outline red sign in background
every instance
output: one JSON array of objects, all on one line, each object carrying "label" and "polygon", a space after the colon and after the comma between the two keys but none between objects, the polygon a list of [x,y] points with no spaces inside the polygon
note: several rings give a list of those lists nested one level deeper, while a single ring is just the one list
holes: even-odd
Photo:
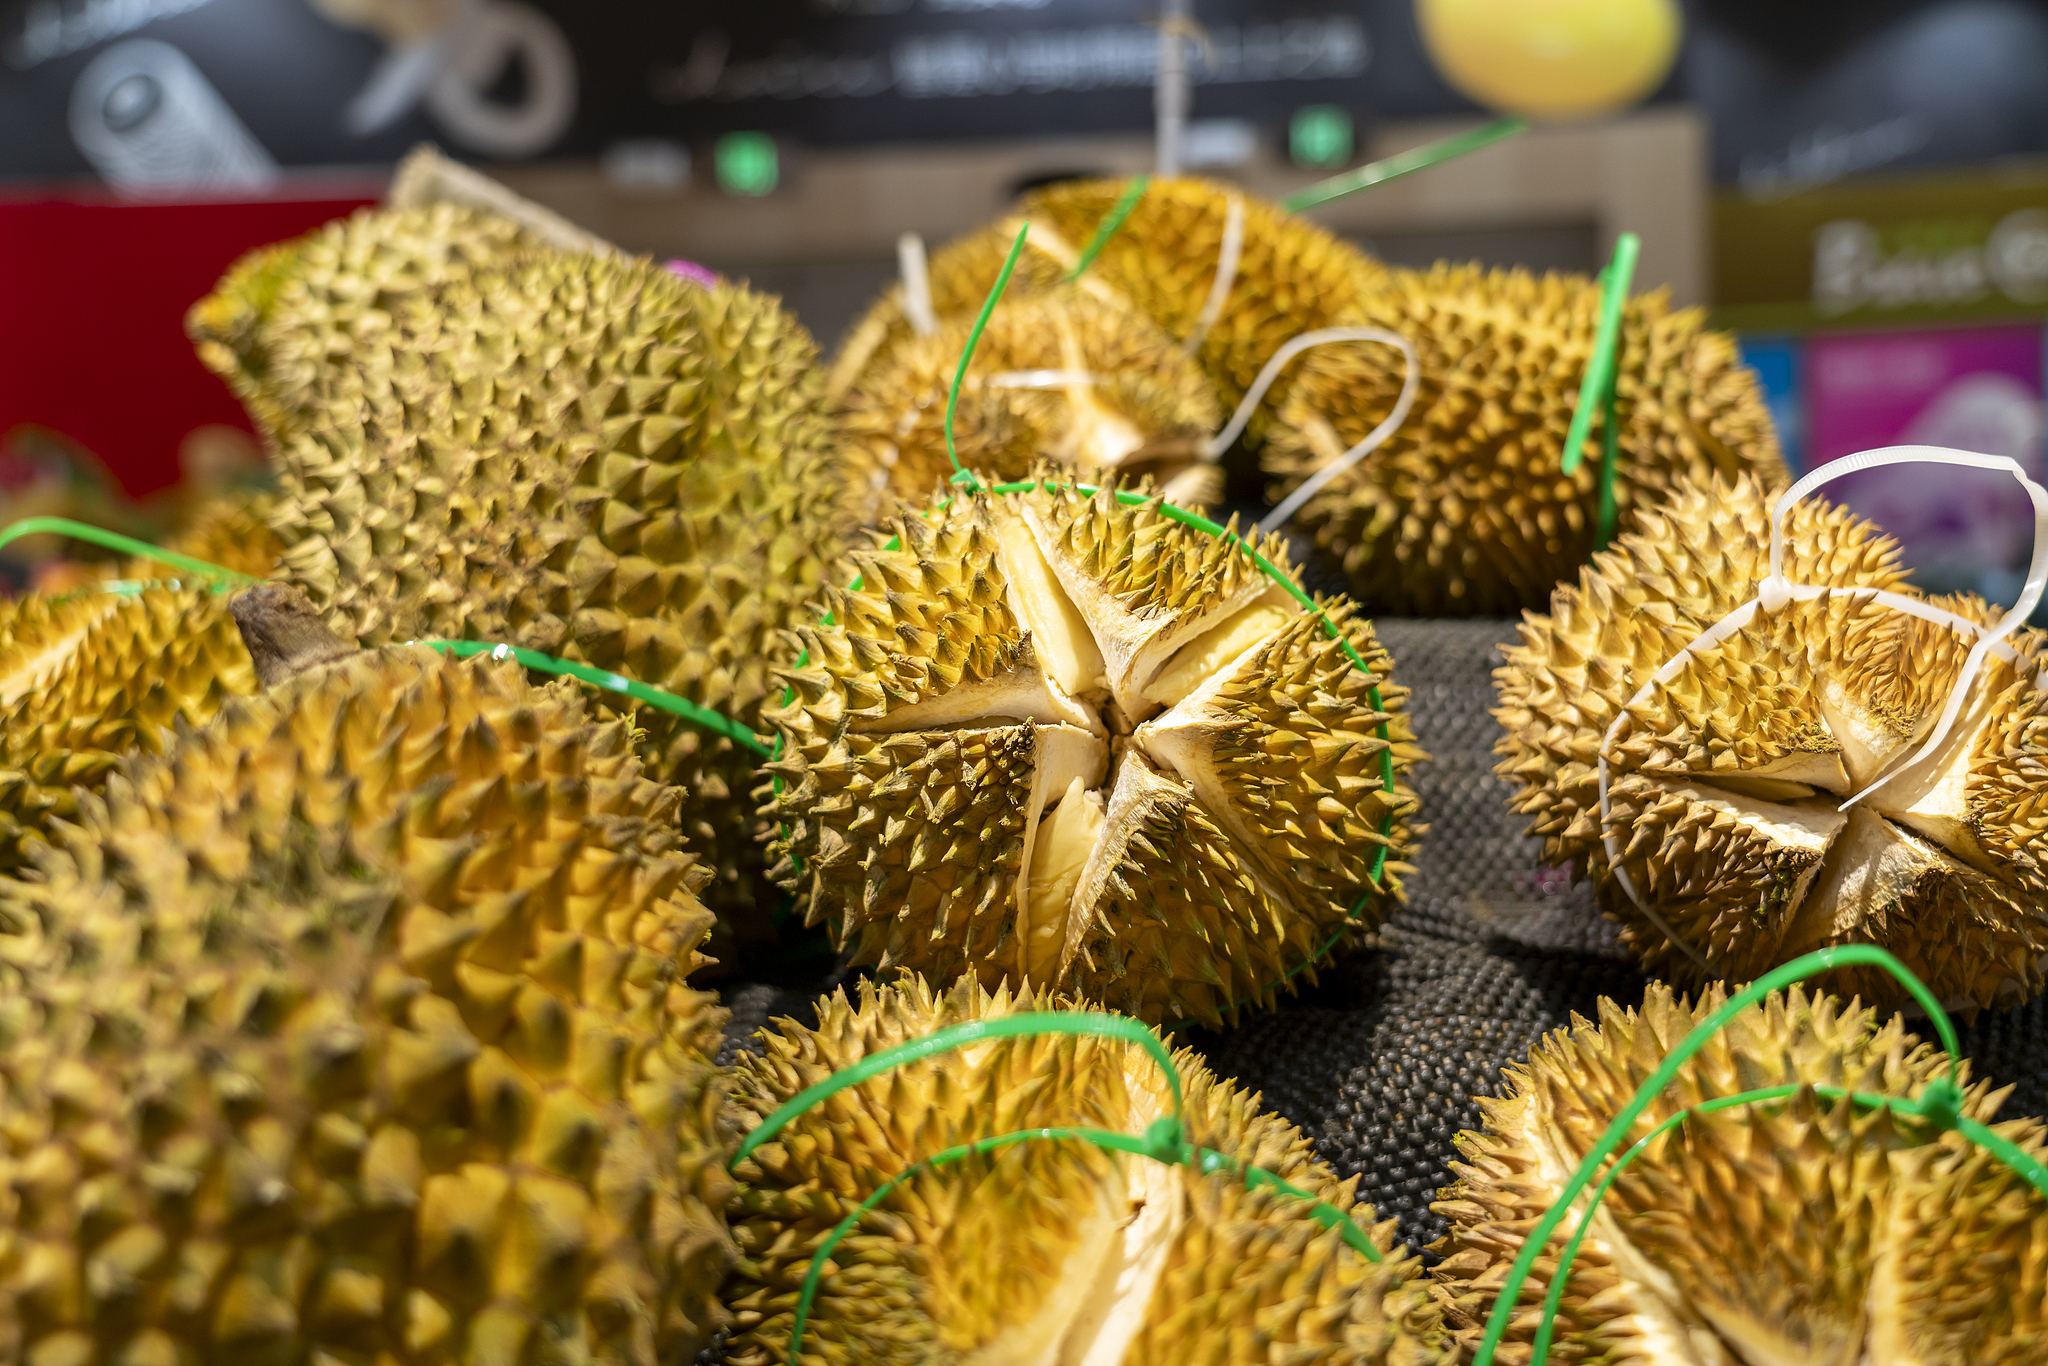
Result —
[{"label": "red sign in background", "polygon": [[200,364],[184,331],[184,314],[244,252],[303,232],[370,201],[355,197],[241,202],[138,204],[21,198],[0,202],[0,436],[22,423],[46,426],[78,442],[104,462],[133,498],[177,483],[179,443],[194,429],[207,424],[250,425],[240,405],[222,382]]}]

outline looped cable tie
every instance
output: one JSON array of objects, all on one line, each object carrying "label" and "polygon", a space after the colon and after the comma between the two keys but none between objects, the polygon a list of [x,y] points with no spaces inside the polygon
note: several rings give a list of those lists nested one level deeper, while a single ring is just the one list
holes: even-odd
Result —
[{"label": "looped cable tie", "polygon": [[1405,422],[1419,386],[1419,365],[1412,345],[1403,334],[1375,327],[1338,327],[1301,334],[1281,347],[1264,367],[1224,433],[1212,445],[1212,458],[1228,448],[1284,364],[1302,349],[1327,343],[1346,341],[1378,342],[1397,347],[1404,356],[1404,384],[1390,413],[1361,440],[1317,470],[1255,526],[1257,531],[1268,534],[1283,526],[1306,501],[1377,448]]},{"label": "looped cable tie", "polygon": [[1221,314],[1238,275],[1245,228],[1245,202],[1242,193],[1232,191],[1227,201],[1225,222],[1219,245],[1218,263],[1209,293],[1190,333],[1181,345],[1189,354],[1196,353]]},{"label": "looped cable tie", "polygon": [[931,336],[937,332],[938,326],[930,291],[926,252],[922,237],[914,232],[905,232],[899,236],[897,245],[899,268],[903,292],[903,313],[917,336]]},{"label": "looped cable tie", "polygon": [[[1889,781],[1936,753],[1951,731],[1985,658],[1993,653],[2019,670],[2025,661],[2004,639],[2030,616],[2048,584],[2048,492],[2011,458],[1923,445],[1903,445],[1858,452],[1809,472],[1777,499],[1772,508],[1769,572],[1757,581],[1756,594],[1713,623],[1664,663],[1630,698],[1604,733],[1597,757],[1599,810],[1602,846],[1614,876],[1633,903],[1667,938],[1710,976],[1715,972],[1702,954],[1645,901],[1622,862],[1611,815],[1609,752],[1635,708],[1648,703],[1655,690],[1671,682],[1693,659],[1749,626],[1759,611],[1773,615],[1793,601],[1811,601],[1834,595],[1862,598],[1976,638],[1929,739],[1910,754],[1887,764],[1881,774],[1837,808],[1844,813]],[[2022,484],[2035,510],[2035,535],[2028,576],[2016,604],[1991,628],[1923,600],[1870,586],[1792,584],[1784,576],[1784,520],[1792,507],[1815,489],[1841,476],[1865,470],[1906,463],[1932,463],[2010,473]],[[2034,676],[2035,689],[2048,694],[2048,665]]]}]

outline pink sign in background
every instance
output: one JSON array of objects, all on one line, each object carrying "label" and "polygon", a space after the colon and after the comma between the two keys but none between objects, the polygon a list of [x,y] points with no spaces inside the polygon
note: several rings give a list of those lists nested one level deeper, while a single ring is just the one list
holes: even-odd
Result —
[{"label": "pink sign in background", "polygon": [[[2012,457],[2036,479],[2043,469],[2043,331],[2039,324],[1813,336],[1804,355],[1809,464],[1817,466],[1857,452],[1890,445],[1923,444]],[[1905,465],[1858,472],[1824,486],[1820,493],[1872,519],[1901,542],[1903,560],[1923,586],[1942,591],[1970,589],[2010,602],[2030,553],[2033,519],[2027,494],[2011,475],[1934,465]]]}]

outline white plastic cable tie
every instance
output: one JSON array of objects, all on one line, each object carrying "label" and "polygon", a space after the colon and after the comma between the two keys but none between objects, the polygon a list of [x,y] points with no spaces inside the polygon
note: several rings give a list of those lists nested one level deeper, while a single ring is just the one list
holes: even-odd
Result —
[{"label": "white plastic cable tie", "polygon": [[904,313],[914,332],[922,337],[936,334],[938,326],[931,298],[925,248],[921,236],[914,232],[905,232],[898,237],[897,249],[904,296]]},{"label": "white plastic cable tie", "polygon": [[[1369,327],[1330,328],[1297,337],[1281,348],[1261,373],[1247,400],[1263,395],[1272,378],[1291,355],[1306,346],[1338,341],[1374,341],[1397,347],[1405,357],[1403,387],[1389,415],[1358,442],[1314,473],[1256,525],[1260,532],[1270,532],[1285,524],[1307,500],[1378,447],[1406,421],[1419,386],[1419,366],[1412,346],[1406,336],[1389,330]],[[1218,456],[1229,443],[1225,441],[1211,453]],[[1237,418],[1227,433],[1234,439]],[[1250,410],[1241,404],[1239,413],[1247,417]]]},{"label": "white plastic cable tie", "polygon": [[1071,385],[1093,385],[1098,377],[1090,371],[1046,368],[998,372],[987,376],[982,382],[986,387],[1016,389],[1045,389],[1062,388]]},{"label": "white plastic cable tie", "polygon": [[[2011,459],[1927,446],[1897,446],[1858,453],[1810,472],[1782,496],[1773,507],[1769,573],[1757,582],[1757,594],[1696,635],[1639,688],[1605,732],[1597,755],[1598,797],[1602,844],[1611,870],[1632,902],[1677,946],[1704,969],[1712,971],[1703,956],[1646,903],[1622,864],[1612,829],[1609,751],[1634,708],[1647,701],[1654,689],[1672,681],[1699,650],[1712,648],[1751,623],[1759,610],[1772,615],[1792,601],[1810,601],[1835,594],[1865,599],[1979,639],[1965,662],[1934,732],[1919,750],[1849,799],[1839,809],[1845,811],[1886,782],[1936,751],[1952,727],[1985,656],[1994,653],[2017,668],[2024,666],[2020,654],[2003,640],[2030,615],[2048,584],[2048,492]],[[1783,518],[1792,506],[1814,488],[1850,472],[1903,463],[1936,463],[2012,473],[2027,491],[2035,511],[2036,533],[2028,578],[2016,604],[1991,628],[1927,602],[1871,586],[1831,586],[1788,583],[1783,574]],[[2033,677],[2036,690],[2048,693],[2048,665]]]},{"label": "white plastic cable tie", "polygon": [[1227,201],[1226,218],[1220,242],[1218,262],[1211,288],[1190,334],[1183,343],[1184,350],[1192,354],[1197,350],[1219,317],[1237,278],[1244,235],[1245,209],[1242,194],[1232,193]]},{"label": "white plastic cable tie", "polygon": [[1935,607],[1912,614],[1977,636],[1935,726],[1924,743],[1903,759],[1889,763],[1883,773],[1838,808],[1845,812],[1897,776],[1936,753],[1948,737],[1988,653],[2025,621],[2038,603],[2048,579],[2048,490],[2032,480],[2021,466],[2011,458],[1925,445],[1900,445],[1859,452],[1811,471],[1788,490],[1773,507],[1770,581],[1783,583],[1783,517],[1799,499],[1825,483],[1852,473],[1899,464],[1926,463],[2010,473],[2026,491],[2034,508],[2035,532],[2028,577],[2014,606],[1990,628]]}]

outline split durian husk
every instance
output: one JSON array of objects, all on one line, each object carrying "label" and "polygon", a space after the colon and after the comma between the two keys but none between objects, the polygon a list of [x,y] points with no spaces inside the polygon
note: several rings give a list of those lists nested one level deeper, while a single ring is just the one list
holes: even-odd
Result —
[{"label": "split durian husk", "polygon": [[[544,244],[509,217],[446,202],[407,210],[365,208],[299,238],[252,252],[237,262],[209,295],[190,310],[186,326],[203,362],[226,380],[272,442],[281,443],[298,432],[325,364],[390,362],[390,321],[406,303],[437,285],[501,266]],[[301,339],[288,355],[276,353],[280,333]]]},{"label": "split durian husk", "polygon": [[[960,386],[952,428],[960,466],[993,483],[1021,479],[1046,459],[1091,482],[1148,475],[1178,504],[1207,506],[1222,496],[1222,472],[1207,452],[1208,440],[1222,421],[1213,391],[1195,363],[1166,335],[1136,312],[1077,290],[1004,299],[993,310]],[[931,336],[907,334],[874,356],[837,401],[851,479],[865,484],[877,511],[902,498],[921,498],[954,474],[945,436],[948,397],[977,315],[950,314]]]},{"label": "split durian husk", "polygon": [[[1354,246],[1315,224],[1228,185],[1196,177],[1152,178],[1136,205],[1072,288],[1135,309],[1191,353],[1226,408],[1237,405],[1273,353],[1298,334],[1354,320],[1361,301],[1385,268]],[[1019,227],[1029,223],[1026,246],[1007,292],[1011,296],[1066,288],[1066,277],[1127,188],[1124,179],[1056,183],[1025,197],[1017,213],[933,253],[928,272],[933,308],[939,316],[976,311],[996,280]],[[835,364],[828,390],[836,399],[877,352],[896,344],[911,331],[898,285],[885,294],[854,329]],[[1213,324],[1203,331],[1201,322],[1217,276],[1232,198],[1244,202],[1239,264]],[[1246,426],[1249,440],[1259,441],[1285,398],[1298,367],[1289,366]]]},{"label": "split durian husk", "polygon": [[[2048,787],[2048,698],[2033,682],[2044,661],[2040,634],[2024,629],[2009,639],[2022,663],[1988,655],[1943,748],[1907,769],[1947,703],[1975,637],[1865,598],[1835,594],[1760,615],[1717,647],[1696,650],[1682,672],[1634,706],[1632,696],[1693,638],[1751,597],[1769,569],[1769,514],[1779,491],[1748,477],[1683,487],[1554,595],[1549,615],[1527,617],[1499,678],[1500,768],[1551,859],[1591,876],[1626,939],[1653,972],[1687,984],[1720,977],[1743,982],[1812,949],[1867,942],[1889,949],[1948,1003],[1988,1004],[2037,991],[2048,946],[2048,833],[2040,813]],[[1785,521],[1785,576],[1790,583],[1878,589],[1916,600],[1892,543],[1872,524],[1814,497],[1791,509]],[[1611,834],[1647,910],[1620,888],[1602,844],[1597,765],[1603,736],[1626,706],[1631,718],[1609,750]],[[1822,978],[1830,988],[1884,1004],[1904,1003],[1904,992],[1885,973],[1851,967]],[[2002,612],[1966,595],[1932,603],[1984,624]],[[1886,772],[1899,773],[1845,812],[1841,806]]]},{"label": "split durian husk", "polygon": [[723,1221],[729,1144],[712,1057],[724,1012],[684,984],[711,919],[691,894],[703,875],[676,836],[676,791],[643,777],[623,721],[595,721],[569,686],[532,687],[516,665],[451,661],[415,646],[346,655],[233,704],[162,757],[137,762],[88,798],[29,880],[0,884],[0,1079],[0,1357],[31,1363],[457,1363],[572,1360],[638,1366],[689,1359],[720,1321],[714,1293],[732,1255]]},{"label": "split durian husk", "polygon": [[[1563,1293],[1550,1362],[1647,1362],[1660,1366],[1732,1366],[1762,1362],[1860,1363],[1869,1366],[2014,1366],[2038,1360],[2048,1336],[2048,1206],[2026,1181],[1957,1134],[1895,1112],[1816,1095],[1814,1085],[1909,1098],[1948,1074],[1949,1058],[1864,1008],[1792,989],[1739,1013],[1655,1096],[1618,1152],[1685,1107],[1753,1089],[1799,1087],[1784,1099],[1695,1114],[1639,1154],[1603,1198]],[[1469,1358],[1527,1236],[1616,1115],[1691,1029],[1727,1000],[1718,986],[1693,1003],[1654,983],[1640,1012],[1601,1000],[1598,1025],[1580,1018],[1537,1045],[1526,1065],[1509,1068],[1507,1096],[1481,1100],[1485,1131],[1459,1135],[1458,1179],[1433,1208],[1451,1221],[1435,1274]],[[1533,1265],[1496,1361],[1523,1366],[1563,1247],[1581,1215],[1564,1219]],[[2039,1120],[1995,1124],[1995,1132],[2038,1158],[2048,1154]],[[1966,1086],[1961,1113],[1987,1123],[2007,1094],[1980,1082]]]},{"label": "split durian husk", "polygon": [[[758,732],[789,625],[820,584],[845,532],[844,486],[807,333],[771,299],[738,286],[693,284],[646,260],[535,249],[390,295],[387,306],[338,328],[326,303],[290,295],[261,333],[274,396],[291,411],[277,432],[280,488],[270,523],[285,546],[278,573],[303,588],[334,630],[368,645],[433,637],[491,640],[595,665],[682,696]],[[705,897],[719,913],[747,921],[762,893],[750,800],[756,755],[651,706],[635,713],[650,770],[685,789],[685,829],[721,874]],[[408,210],[359,222],[407,241]],[[335,291],[351,298],[374,282],[368,277]]]},{"label": "split durian husk", "polygon": [[81,791],[98,787],[126,755],[160,752],[173,725],[206,722],[231,698],[256,691],[255,670],[222,594],[209,589],[153,585],[134,593],[88,590],[61,595],[29,594],[0,604],[0,868],[21,868],[54,821],[75,819]]},{"label": "split durian husk", "polygon": [[[1587,560],[1597,528],[1602,431],[1597,413],[1580,466],[1569,476],[1562,472],[1563,447],[1595,339],[1602,288],[1584,277],[1441,264],[1428,271],[1387,270],[1345,322],[1387,328],[1407,338],[1417,355],[1418,389],[1406,421],[1373,451],[1306,500],[1293,522],[1342,564],[1355,597],[1375,611],[1420,616],[1502,616],[1543,608],[1554,585]],[[1616,386],[1619,445],[1615,494],[1621,527],[1683,480],[1749,473],[1768,483],[1787,477],[1763,395],[1730,335],[1705,329],[1702,309],[1671,310],[1662,292],[1630,299],[1623,313]],[[1283,497],[1368,435],[1393,412],[1405,381],[1405,361],[1396,347],[1355,341],[1312,348],[1297,364],[1261,459]]]},{"label": "split durian husk", "polygon": [[[1247,1186],[1241,1173],[1199,1171],[1071,1141],[1026,1141],[912,1176],[855,1226],[830,1257],[805,1329],[801,1359],[837,1366],[966,1360],[1015,1363],[1232,1362],[1242,1360],[1435,1366],[1452,1358],[1414,1255],[1393,1249],[1394,1221],[1375,1224],[1370,1208],[1318,1161],[1304,1135],[1182,1051],[1177,1054],[1187,1140],[1272,1172],[1358,1222],[1384,1257],[1374,1263],[1313,1219],[1311,1202]],[[1041,1035],[1000,1039],[895,1068],[807,1111],[736,1166],[732,1226],[742,1253],[725,1295],[734,1317],[726,1358],[737,1366],[772,1366],[788,1359],[797,1295],[817,1250],[841,1218],[889,1178],[949,1147],[1019,1130],[1081,1125],[1137,1134],[1173,1112],[1166,1080],[1153,1056],[1122,1040]],[[764,1053],[736,1059],[735,1106],[750,1129],[803,1089],[877,1052],[959,1023],[1072,1006],[1048,996],[985,990],[969,979],[942,994],[909,976],[889,987],[862,981],[857,1005],[842,991],[821,1000],[818,1026],[763,1033]]]},{"label": "split durian husk", "polygon": [[[1071,990],[1148,1021],[1222,1019],[1247,1002],[1271,1002],[1277,987],[1336,943],[1368,935],[1397,896],[1415,800],[1400,775],[1419,757],[1401,710],[1405,698],[1369,625],[1342,599],[1306,611],[1234,542],[1172,520],[1155,497],[1128,506],[1108,487],[1089,496],[1049,483],[1018,493],[965,492],[883,527],[899,544],[848,556],[861,586],[825,591],[826,618],[798,631],[807,662],[787,672],[793,700],[766,715],[782,740],[766,812],[776,824],[777,873],[812,923],[828,923],[856,961],[919,971],[943,982],[971,973],[989,987],[1006,978]],[[1250,538],[1293,585],[1280,541]]]}]

